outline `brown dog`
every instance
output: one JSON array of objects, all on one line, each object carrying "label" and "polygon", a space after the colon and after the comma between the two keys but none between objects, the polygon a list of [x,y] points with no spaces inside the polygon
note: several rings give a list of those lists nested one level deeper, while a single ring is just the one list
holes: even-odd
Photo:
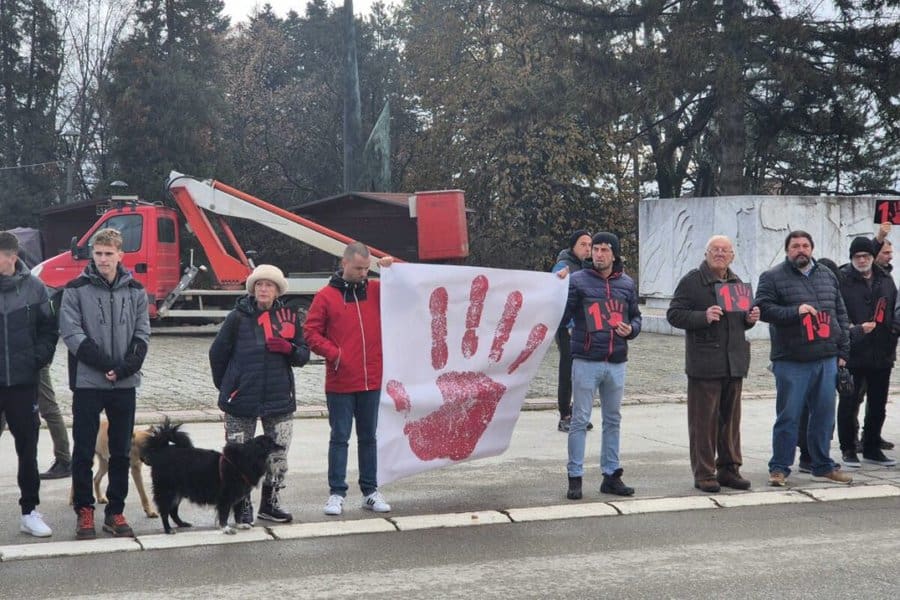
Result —
[{"label": "brown dog", "polygon": [[[142,473],[143,464],[140,457],[141,448],[152,433],[152,427],[145,429],[134,429],[130,454],[130,468],[132,477],[140,497],[143,509],[147,517],[156,518],[158,514],[155,509],[145,490]],[[98,467],[93,479],[94,491],[97,503],[105,504],[109,501],[101,490],[101,484],[103,477],[107,474],[109,466],[108,421],[102,420],[100,424],[95,447],[95,452],[97,459]],[[70,489],[70,504],[72,504],[72,493]]]}]

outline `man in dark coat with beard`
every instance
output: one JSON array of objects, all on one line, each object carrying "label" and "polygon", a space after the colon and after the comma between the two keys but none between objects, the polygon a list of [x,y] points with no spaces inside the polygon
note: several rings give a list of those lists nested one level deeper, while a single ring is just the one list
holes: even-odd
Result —
[{"label": "man in dark coat with beard", "polygon": [[[572,364],[570,323],[564,323],[557,329],[556,340],[559,351],[558,376],[558,406],[560,418],[557,431],[568,432],[571,424],[572,383],[571,378]],[[560,251],[557,257],[557,262],[551,270],[555,273],[566,267],[571,275],[582,269],[590,257],[591,251],[591,234],[586,230],[580,229],[573,232],[569,237],[569,247]],[[592,429],[590,422],[587,428]]]}]

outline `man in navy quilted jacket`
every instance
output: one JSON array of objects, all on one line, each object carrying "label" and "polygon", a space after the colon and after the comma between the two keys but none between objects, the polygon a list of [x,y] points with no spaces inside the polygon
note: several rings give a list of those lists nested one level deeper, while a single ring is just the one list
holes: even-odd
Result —
[{"label": "man in navy quilted jacket", "polygon": [[602,436],[600,462],[603,479],[600,489],[602,493],[630,496],[635,490],[622,482],[623,470],[619,464],[620,409],[623,396],[628,346],[627,341],[636,337],[642,327],[635,282],[623,272],[619,238],[612,233],[600,232],[593,236],[591,251],[592,267],[583,269],[571,275],[566,310],[562,322],[567,323],[571,318],[574,324],[571,337],[573,398],[572,416],[568,440],[568,461],[567,468],[569,483],[567,498],[574,500],[582,498],[586,428],[590,420],[595,390],[599,393],[602,418]]}]

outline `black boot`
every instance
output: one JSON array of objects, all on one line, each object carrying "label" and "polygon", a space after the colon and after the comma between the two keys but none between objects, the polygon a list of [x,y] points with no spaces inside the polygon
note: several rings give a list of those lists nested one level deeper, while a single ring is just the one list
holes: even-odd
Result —
[{"label": "black boot", "polygon": [[237,529],[248,529],[252,527],[254,522],[253,507],[249,494],[237,502],[233,507],[234,518]]},{"label": "black boot", "polygon": [[568,489],[566,497],[571,500],[577,500],[582,499],[582,477],[568,477]]},{"label": "black boot", "polygon": [[631,487],[625,485],[621,478],[623,473],[623,469],[619,467],[613,474],[609,475],[604,474],[602,483],[600,489],[601,493],[613,494],[621,496],[630,496],[634,494],[635,490]]},{"label": "black boot", "polygon": [[262,490],[261,505],[257,515],[261,519],[284,523],[292,521],[293,518],[291,514],[281,509],[279,505],[278,490],[271,486],[263,485]]},{"label": "black boot", "polygon": [[56,459],[49,469],[39,475],[41,480],[45,480],[66,478],[71,476],[71,463],[57,459]]}]

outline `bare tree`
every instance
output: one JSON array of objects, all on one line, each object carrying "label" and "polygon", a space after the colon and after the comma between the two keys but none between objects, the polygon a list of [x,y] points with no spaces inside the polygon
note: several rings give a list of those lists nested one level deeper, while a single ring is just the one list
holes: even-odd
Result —
[{"label": "bare tree", "polygon": [[111,56],[118,43],[130,29],[134,9],[132,3],[119,0],[49,0],[55,11],[59,30],[63,39],[64,58],[57,96],[58,129],[70,147],[64,149],[75,163],[79,194],[89,195],[93,183],[107,177],[111,166],[108,162],[109,121],[107,108],[100,92],[108,77]]}]

